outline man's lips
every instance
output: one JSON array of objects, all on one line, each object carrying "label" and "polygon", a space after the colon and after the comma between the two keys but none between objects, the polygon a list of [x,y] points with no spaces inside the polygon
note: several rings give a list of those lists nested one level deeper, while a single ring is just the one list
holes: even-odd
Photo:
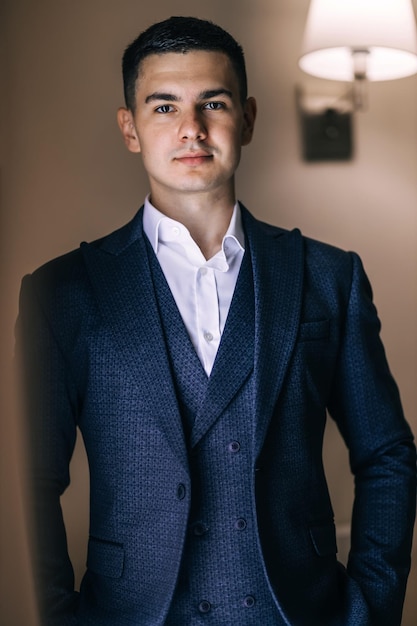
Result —
[{"label": "man's lips", "polygon": [[189,153],[181,155],[176,157],[176,160],[186,165],[191,166],[195,166],[200,165],[205,163],[212,158],[211,154],[199,152],[197,153]]}]

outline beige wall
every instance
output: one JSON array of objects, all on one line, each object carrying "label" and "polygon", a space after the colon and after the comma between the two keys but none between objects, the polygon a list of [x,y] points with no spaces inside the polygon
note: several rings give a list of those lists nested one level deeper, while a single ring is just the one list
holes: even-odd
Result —
[{"label": "beige wall", "polygon": [[[27,573],[27,555],[20,485],[19,435],[9,380],[12,335],[20,277],[50,258],[77,246],[81,240],[96,238],[130,219],[148,189],[139,161],[125,150],[115,124],[115,110],[121,102],[120,56],[125,45],[152,22],[174,14],[187,14],[214,19],[232,32],[246,49],[250,92],[258,98],[259,118],[254,143],[245,149],[238,180],[239,196],[259,217],[285,227],[299,226],[305,234],[360,252],[370,276],[383,325],[383,336],[393,371],[399,383],[408,419],[417,432],[417,105],[417,77],[369,86],[370,109],[355,117],[355,159],[347,163],[307,164],[301,160],[294,96],[294,84],[309,81],[297,68],[297,57],[309,0],[177,0],[160,0],[148,9],[139,0],[90,0],[67,2],[52,0],[8,0],[2,4],[0,19],[4,32],[0,38],[2,82],[5,88],[0,99],[1,238],[2,322],[2,470],[2,554],[3,566],[0,587],[5,598],[0,621],[8,626],[32,626],[30,578]],[[87,525],[88,480],[84,451],[79,445],[73,465],[73,483],[65,500],[70,544],[79,578],[84,565]],[[330,426],[326,442],[326,457],[339,526],[348,523],[352,490],[346,454],[334,427]],[[408,593],[403,626],[417,624],[417,598]],[[417,571],[415,562],[409,589],[417,589]]]}]

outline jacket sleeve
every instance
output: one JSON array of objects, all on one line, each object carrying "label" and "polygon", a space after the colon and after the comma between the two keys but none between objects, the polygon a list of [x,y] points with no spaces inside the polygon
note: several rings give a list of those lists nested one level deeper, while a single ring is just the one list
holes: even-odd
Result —
[{"label": "jacket sleeve", "polygon": [[68,554],[65,528],[59,499],[69,483],[69,465],[76,439],[76,399],[75,388],[58,343],[40,303],[33,278],[28,276],[23,279],[21,288],[19,314],[16,326],[16,351],[23,386],[24,408],[24,424],[26,433],[30,510],[31,539],[34,575],[42,626],[74,626],[78,623],[75,616],[78,595],[74,590],[74,579],[72,566]]},{"label": "jacket sleeve", "polygon": [[352,279],[350,295],[329,411],[336,421],[349,449],[351,469],[355,479],[355,494],[351,534],[351,549],[346,573],[358,583],[368,603],[374,623],[380,626],[399,626],[410,564],[411,546],[416,503],[416,454],[412,435],[403,415],[398,390],[389,370],[380,336],[380,325],[372,299],[371,288],[358,257],[352,253]]}]

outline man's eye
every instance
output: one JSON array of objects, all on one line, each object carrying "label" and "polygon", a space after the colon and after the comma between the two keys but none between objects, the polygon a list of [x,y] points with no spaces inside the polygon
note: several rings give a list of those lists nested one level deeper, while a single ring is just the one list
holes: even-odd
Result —
[{"label": "man's eye", "polygon": [[168,113],[172,111],[173,111],[173,107],[170,105],[164,104],[166,105],[162,105],[156,108],[155,111],[159,113]]},{"label": "man's eye", "polygon": [[224,108],[224,104],[221,102],[217,102],[211,101],[213,102],[209,102],[205,103],[204,108],[210,110],[219,110],[223,108]]}]

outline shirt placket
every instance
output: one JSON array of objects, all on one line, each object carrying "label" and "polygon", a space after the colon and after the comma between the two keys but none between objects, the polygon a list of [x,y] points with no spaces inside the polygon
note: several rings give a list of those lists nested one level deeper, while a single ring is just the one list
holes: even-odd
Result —
[{"label": "shirt placket", "polygon": [[215,269],[205,266],[201,266],[197,272],[196,281],[196,307],[200,349],[203,357],[205,371],[209,374],[211,370],[219,346],[220,340],[219,307],[216,282]]}]

